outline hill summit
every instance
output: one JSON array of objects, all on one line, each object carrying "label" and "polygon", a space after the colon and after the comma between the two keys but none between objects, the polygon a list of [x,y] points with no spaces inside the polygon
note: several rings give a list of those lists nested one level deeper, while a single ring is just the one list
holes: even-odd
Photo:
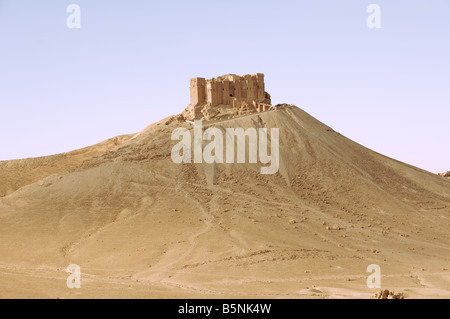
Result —
[{"label": "hill summit", "polygon": [[258,72],[257,74],[240,76],[233,74],[229,74],[207,80],[203,78],[192,78],[190,81],[190,95],[191,101],[189,105],[183,112],[183,116],[186,120],[203,119],[209,120],[213,119],[224,119],[269,110],[271,107],[271,97],[265,90],[264,74]]}]

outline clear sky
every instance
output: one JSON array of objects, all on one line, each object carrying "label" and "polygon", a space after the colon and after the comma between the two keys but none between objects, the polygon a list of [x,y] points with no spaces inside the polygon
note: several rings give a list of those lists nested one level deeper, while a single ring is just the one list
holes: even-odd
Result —
[{"label": "clear sky", "polygon": [[[120,134],[137,132],[149,124],[170,115],[180,113],[189,103],[189,78],[196,76],[210,78],[230,73],[241,74],[265,73],[266,88],[275,104],[284,102],[296,105],[349,138],[380,153],[435,173],[450,170],[450,0],[399,0],[393,1],[329,0],[291,1],[237,0],[220,1],[58,0],[0,0],[0,160],[51,155],[90,145]],[[68,4],[77,3],[81,9],[81,29],[71,29],[66,26]],[[381,28],[367,28],[367,5],[374,3],[381,8]]]}]

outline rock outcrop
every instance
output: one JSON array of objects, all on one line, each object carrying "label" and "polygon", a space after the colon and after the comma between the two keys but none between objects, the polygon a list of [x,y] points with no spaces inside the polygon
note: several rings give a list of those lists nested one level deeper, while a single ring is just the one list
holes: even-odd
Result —
[{"label": "rock outcrop", "polygon": [[437,174],[440,176],[445,177],[450,179],[450,171],[448,171],[446,172]]}]

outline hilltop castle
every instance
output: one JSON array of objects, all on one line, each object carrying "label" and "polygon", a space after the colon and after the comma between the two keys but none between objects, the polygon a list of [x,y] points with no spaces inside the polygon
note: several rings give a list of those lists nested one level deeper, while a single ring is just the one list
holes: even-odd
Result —
[{"label": "hilltop castle", "polygon": [[204,117],[208,118],[208,116],[214,108],[213,114],[227,108],[233,110],[224,113],[239,115],[264,111],[271,106],[271,99],[269,94],[265,91],[264,74],[258,73],[254,75],[247,75],[241,76],[230,74],[207,80],[204,78],[190,78],[190,103],[183,113],[183,115],[187,120],[198,119]]}]

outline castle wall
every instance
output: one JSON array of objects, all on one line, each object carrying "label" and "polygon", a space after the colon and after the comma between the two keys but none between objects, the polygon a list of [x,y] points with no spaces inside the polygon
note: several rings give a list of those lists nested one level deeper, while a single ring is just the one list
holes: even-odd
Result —
[{"label": "castle wall", "polygon": [[270,103],[270,96],[265,91],[264,74],[258,72],[257,74],[240,76],[232,74],[225,75],[220,77],[207,80],[203,78],[193,78],[190,80],[191,100],[190,107],[194,108],[197,106],[209,104],[209,106],[228,105],[238,109],[243,105],[252,105],[259,110],[261,109],[257,103]]}]

